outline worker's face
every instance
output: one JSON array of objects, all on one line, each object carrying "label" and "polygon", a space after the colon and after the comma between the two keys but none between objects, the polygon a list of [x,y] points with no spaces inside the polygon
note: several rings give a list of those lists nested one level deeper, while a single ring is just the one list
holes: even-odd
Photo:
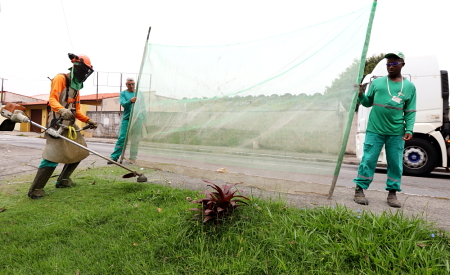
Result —
[{"label": "worker's face", "polygon": [[401,74],[401,71],[403,67],[405,64],[403,59],[396,57],[390,57],[386,59],[387,69],[389,75],[393,76]]},{"label": "worker's face", "polygon": [[128,81],[126,82],[127,90],[130,92],[134,92],[135,90],[135,82],[133,81]]}]

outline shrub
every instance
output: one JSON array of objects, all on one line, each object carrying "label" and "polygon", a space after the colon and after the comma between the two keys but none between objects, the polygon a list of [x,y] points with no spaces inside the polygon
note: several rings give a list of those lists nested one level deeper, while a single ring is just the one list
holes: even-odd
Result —
[{"label": "shrub", "polygon": [[207,184],[217,192],[213,192],[206,190],[200,193],[206,194],[206,198],[199,199],[191,202],[198,204],[200,208],[193,208],[188,210],[201,212],[194,215],[193,219],[202,219],[202,222],[205,223],[209,221],[215,221],[216,225],[222,219],[230,216],[239,206],[249,204],[243,200],[250,200],[249,198],[239,195],[234,195],[238,191],[237,189],[233,191],[231,189],[239,183],[224,185],[221,188],[217,185],[211,182],[204,180]]}]

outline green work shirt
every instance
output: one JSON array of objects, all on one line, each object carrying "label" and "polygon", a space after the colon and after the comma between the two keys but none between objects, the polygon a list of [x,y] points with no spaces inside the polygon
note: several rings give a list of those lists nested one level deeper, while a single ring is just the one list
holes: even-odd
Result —
[{"label": "green work shirt", "polygon": [[383,135],[404,135],[406,132],[412,134],[415,121],[416,109],[416,89],[413,83],[404,78],[402,90],[402,82],[393,82],[386,76],[373,80],[367,93],[359,96],[358,99],[361,104],[366,107],[372,107],[369,117],[367,131]]},{"label": "green work shirt", "polygon": [[124,109],[123,114],[123,118],[121,119],[127,120],[129,119],[133,103],[129,100],[137,95],[136,94],[135,92],[130,92],[127,90],[125,90],[120,92],[120,103],[123,107]]}]

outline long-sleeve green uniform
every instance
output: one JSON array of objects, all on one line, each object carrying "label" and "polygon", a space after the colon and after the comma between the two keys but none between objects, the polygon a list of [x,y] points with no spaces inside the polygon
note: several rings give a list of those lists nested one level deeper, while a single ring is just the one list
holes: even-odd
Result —
[{"label": "long-sleeve green uniform", "polygon": [[[364,107],[372,107],[369,118],[367,129],[367,131],[383,135],[404,135],[406,132],[412,134],[415,120],[416,108],[416,90],[414,84],[406,79],[403,82],[403,90],[402,87],[402,82],[393,82],[386,76],[374,80],[371,84],[366,96],[364,93],[357,98]],[[393,95],[401,99],[399,102],[393,100]]]},{"label": "long-sleeve green uniform", "polygon": [[368,188],[373,179],[377,161],[383,145],[385,146],[387,162],[388,162],[387,173],[386,190],[391,190],[400,191],[401,179],[403,168],[403,160],[404,141],[402,138],[405,133],[413,134],[413,128],[415,120],[416,108],[416,90],[414,84],[406,79],[401,82],[393,82],[386,76],[373,80],[367,94],[361,94],[358,99],[363,106],[368,107],[372,107],[369,117],[364,145],[364,154],[358,170],[358,176],[354,180],[355,184],[364,189]]},{"label": "long-sleeve green uniform", "polygon": [[[120,103],[124,109],[123,114],[119,135],[113,153],[111,154],[111,158],[116,162],[122,153],[122,152],[128,129],[129,122],[131,110],[134,103],[131,102],[131,98],[136,97],[136,92],[132,92],[125,90],[121,91],[119,99]],[[130,159],[136,159],[138,147],[139,139],[141,134],[143,114],[139,114],[136,122],[133,126],[131,130],[131,138]]]}]

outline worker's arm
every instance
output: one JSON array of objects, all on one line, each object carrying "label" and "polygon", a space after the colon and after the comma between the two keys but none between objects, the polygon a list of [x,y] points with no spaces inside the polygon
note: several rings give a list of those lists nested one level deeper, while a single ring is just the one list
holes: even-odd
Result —
[{"label": "worker's arm", "polygon": [[51,108],[54,112],[58,113],[59,110],[65,108],[59,102],[61,92],[65,91],[66,81],[64,75],[60,74],[58,74],[58,75],[54,77],[51,83],[51,89],[49,99],[49,104]]},{"label": "worker's arm", "polygon": [[406,133],[413,134],[413,130],[416,116],[416,93],[415,86],[412,94],[410,98],[406,101],[405,102],[404,113],[405,127],[405,131]]},{"label": "worker's arm", "polygon": [[360,91],[358,97],[358,101],[365,107],[370,107],[373,105],[373,101],[375,90],[374,85],[370,85],[369,91],[365,94],[363,90],[365,87],[360,86]]},{"label": "worker's arm", "polygon": [[127,99],[125,95],[125,93],[128,91],[123,91],[125,92],[121,92],[120,94],[119,101],[120,99],[120,104],[125,108],[129,107],[132,103],[135,103],[130,100],[132,99]]},{"label": "worker's arm", "polygon": [[76,111],[75,118],[81,121],[86,123],[89,119],[89,117],[85,115],[81,112],[80,100],[80,96],[79,93],[78,93],[75,100]]}]

